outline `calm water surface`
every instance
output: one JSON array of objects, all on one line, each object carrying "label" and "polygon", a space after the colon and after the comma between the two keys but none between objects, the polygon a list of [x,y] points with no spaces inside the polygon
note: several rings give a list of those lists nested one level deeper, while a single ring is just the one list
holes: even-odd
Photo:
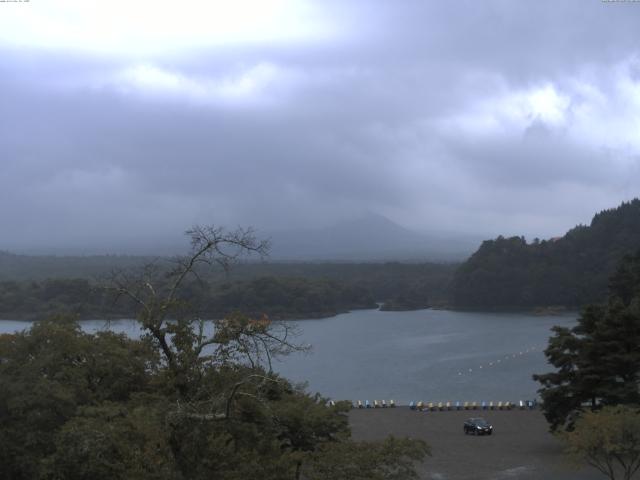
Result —
[{"label": "calm water surface", "polygon": [[551,370],[543,354],[552,325],[572,326],[578,315],[536,316],[528,314],[460,312],[436,310],[425,310],[409,312],[386,312],[367,310],[353,312],[328,319],[297,322],[303,331],[302,340],[313,345],[312,353],[305,355],[295,355],[287,358],[277,365],[277,370],[292,380],[309,380],[309,389],[337,399],[391,399],[407,404],[410,400],[439,401],[512,401],[535,398],[539,385],[530,378],[532,374]]},{"label": "calm water surface", "polygon": [[[425,310],[409,312],[383,312],[375,310],[359,310],[327,319],[296,321],[301,331],[299,342],[312,345],[311,353],[291,355],[276,362],[273,368],[294,381],[308,381],[310,391],[316,391],[335,399],[393,399],[399,403],[407,403],[411,400],[438,401],[514,401],[534,398],[539,387],[531,378],[532,374],[551,370],[541,350],[545,349],[552,325],[572,326],[576,322],[577,314],[557,316],[534,316],[529,314],[460,312],[436,310]],[[111,329],[133,336],[139,335],[140,331],[135,321],[122,320],[109,323]],[[0,332],[13,332],[30,327],[26,322],[0,321]],[[93,332],[106,328],[103,320],[81,322],[84,329]]]}]

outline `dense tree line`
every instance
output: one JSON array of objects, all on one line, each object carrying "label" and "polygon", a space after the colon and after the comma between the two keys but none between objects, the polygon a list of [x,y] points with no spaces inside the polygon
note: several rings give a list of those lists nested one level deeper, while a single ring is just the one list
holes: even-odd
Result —
[{"label": "dense tree line", "polygon": [[22,255],[0,250],[0,281],[26,281],[31,280],[42,281],[50,278],[81,279],[92,279],[101,277],[115,269],[139,267],[153,261],[154,257],[119,255],[62,256],[50,255]]},{"label": "dense tree line", "polygon": [[[234,311],[256,316],[266,313],[275,318],[300,318],[329,316],[352,309],[377,307],[373,297],[365,288],[354,285],[348,285],[335,281],[320,279],[262,277],[247,281],[219,282],[212,283],[200,280],[193,280],[185,284],[183,294],[186,300],[199,307],[201,315],[205,318],[221,318]],[[41,318],[50,311],[75,315],[80,319],[99,318],[134,318],[135,306],[130,299],[117,302],[110,291],[85,279],[51,279],[39,282],[20,282],[10,281],[0,282],[0,318],[23,319]]]},{"label": "dense tree line", "polygon": [[555,327],[545,354],[550,364],[557,369],[552,372],[533,376],[542,385],[541,394],[545,416],[553,429],[573,427],[573,422],[586,410],[597,410],[604,406],[640,405],[640,251],[634,255],[625,256],[616,272],[610,279],[609,298],[605,304],[593,304],[584,309],[575,328]]},{"label": "dense tree line", "polygon": [[331,315],[357,308],[376,308],[373,295],[363,287],[345,284],[330,280],[322,279],[311,280],[302,278],[272,277],[261,277],[254,280],[219,284],[209,295],[202,299],[205,310],[224,314],[234,311],[243,311],[254,316],[263,311],[276,318],[300,318]]},{"label": "dense tree line", "polygon": [[106,293],[93,285],[87,279],[50,279],[43,281],[6,281],[0,282],[0,318],[7,319],[26,319],[31,320],[45,317],[51,312],[74,315],[81,319],[96,318],[110,314],[127,316],[126,305],[110,306]]},{"label": "dense tree line", "polygon": [[[201,272],[199,280],[190,281],[184,292],[193,303],[201,306],[205,318],[219,318],[232,311],[239,311],[253,315],[264,313],[277,318],[305,318],[327,316],[357,308],[375,308],[376,302],[385,303],[385,309],[412,309],[448,303],[447,291],[455,266],[447,264],[408,264],[396,263],[374,264],[333,264],[329,263],[307,264],[242,263],[235,266],[230,274]],[[45,279],[0,281],[0,319],[34,319],[53,311],[76,315],[81,319],[96,318],[132,318],[134,305],[126,301],[116,303],[111,295],[99,286],[105,284],[108,274],[103,272],[101,281],[87,277],[69,278],[61,277]]]},{"label": "dense tree line", "polygon": [[[334,280],[342,283],[364,286],[378,300],[383,301],[400,293],[408,287],[423,284],[429,289],[430,296],[440,300],[446,296],[446,288],[458,264],[454,263],[412,262],[280,262],[260,261],[243,259],[237,263],[230,272],[212,271],[206,270],[202,272],[204,278],[212,282],[223,281],[250,280],[262,277],[279,277]],[[164,257],[124,256],[120,255],[78,256],[17,255],[7,252],[0,251],[0,281],[44,281],[48,279],[86,279],[93,282],[107,276],[114,270],[133,268],[148,264],[154,261],[169,259]]]},{"label": "dense tree line", "polygon": [[640,244],[640,200],[635,199],[610,210],[606,210],[595,215],[589,226],[577,226],[561,238],[541,241],[537,239],[529,243],[523,237],[499,238],[483,242],[478,250],[456,271],[451,288],[453,302],[456,306],[482,308],[509,307],[513,308],[551,306],[579,307],[588,303],[604,301],[607,294],[607,281],[624,255],[634,252]]},{"label": "dense tree line", "polygon": [[145,333],[139,340],[108,332],[85,334],[74,320],[63,316],[35,323],[28,332],[0,335],[0,478],[15,480],[116,480],[120,479],[195,480],[203,479],[326,480],[370,479],[383,480],[418,478],[413,464],[429,453],[425,442],[390,437],[385,442],[354,442],[350,438],[345,402],[330,405],[320,395],[311,395],[271,371],[271,358],[301,349],[289,324],[235,314],[214,322],[211,329],[200,315],[201,306],[191,303],[195,264],[225,265],[243,252],[263,252],[265,246],[244,229],[229,233],[221,229],[197,227],[190,232],[193,249],[168,272],[150,266],[134,271],[120,271],[112,277],[108,288],[119,300],[128,299],[135,307],[135,316]]},{"label": "dense tree line", "polygon": [[299,277],[311,279],[324,278],[366,289],[380,303],[400,303],[401,297],[416,305],[440,306],[450,303],[449,286],[458,264],[448,263],[414,263],[386,262],[384,263],[265,263],[241,264],[235,267],[232,272],[233,278],[248,279],[264,275],[280,277]]},{"label": "dense tree line", "polygon": [[384,442],[351,442],[346,414],[349,404],[327,405],[327,399],[309,394],[258,364],[252,366],[229,354],[247,342],[271,335],[273,331],[239,317],[219,331],[214,352],[202,357],[197,355],[197,333],[187,328],[172,335],[175,347],[170,351],[179,359],[172,367],[151,335],[140,341],[109,332],[86,334],[69,318],[59,317],[37,323],[27,332],[0,336],[0,480],[60,479],[69,480],[176,480],[261,478],[267,480],[297,479],[416,478],[412,462],[422,459],[428,451],[424,442],[390,438]]}]

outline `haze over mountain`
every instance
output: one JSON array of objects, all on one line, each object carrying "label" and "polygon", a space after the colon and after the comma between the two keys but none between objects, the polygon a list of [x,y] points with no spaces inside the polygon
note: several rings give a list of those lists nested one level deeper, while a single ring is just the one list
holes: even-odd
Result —
[{"label": "haze over mountain", "polygon": [[[270,261],[458,261],[463,261],[482,243],[483,237],[453,233],[417,232],[403,227],[381,215],[370,213],[363,216],[316,228],[297,228],[274,230],[256,230],[256,237],[271,240]],[[59,246],[23,247],[17,246],[8,250],[13,253],[28,255],[84,256],[103,255],[166,256],[183,254],[189,248],[186,237],[177,234],[153,237],[125,238],[119,242],[107,241],[97,241]]]},{"label": "haze over mountain", "polygon": [[360,261],[387,260],[414,261],[418,260],[443,261],[461,261],[470,255],[481,242],[481,238],[468,235],[437,233],[420,233],[407,229],[380,215],[371,213],[365,216],[343,221],[323,228],[294,229],[275,231],[270,234],[272,242],[271,260],[345,260]]}]

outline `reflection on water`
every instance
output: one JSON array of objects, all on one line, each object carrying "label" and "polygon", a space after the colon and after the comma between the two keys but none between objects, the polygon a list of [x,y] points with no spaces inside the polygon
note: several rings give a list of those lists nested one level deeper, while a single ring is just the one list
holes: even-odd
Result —
[{"label": "reflection on water", "polygon": [[[544,316],[510,313],[484,313],[425,310],[410,312],[382,312],[374,310],[360,310],[327,319],[299,321],[298,325],[303,332],[298,342],[313,345],[311,353],[293,355],[281,359],[273,365],[276,370],[294,381],[308,381],[310,390],[337,399],[393,399],[400,403],[407,403],[411,400],[438,401],[513,401],[535,397],[538,386],[531,378],[531,374],[549,371],[542,351],[545,347],[553,325],[569,326],[575,323],[576,315]],[[134,337],[140,334],[139,324],[130,320],[110,321],[94,320],[82,322],[83,329],[92,332],[108,328]],[[18,331],[29,327],[29,322],[0,321],[0,332]]]}]

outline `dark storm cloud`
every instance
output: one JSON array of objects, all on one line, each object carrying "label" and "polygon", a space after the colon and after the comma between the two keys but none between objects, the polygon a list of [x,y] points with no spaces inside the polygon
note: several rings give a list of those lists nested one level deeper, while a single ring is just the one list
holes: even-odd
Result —
[{"label": "dark storm cloud", "polygon": [[341,34],[319,41],[208,47],[197,45],[180,53],[126,56],[118,52],[96,55],[59,49],[5,47],[0,54],[0,144],[2,160],[0,221],[5,225],[1,248],[27,248],[48,245],[96,245],[97,249],[176,234],[196,222],[255,225],[267,229],[324,224],[374,210],[415,229],[446,230],[493,235],[500,233],[542,236],[559,234],[599,210],[638,194],[640,146],[636,131],[640,126],[640,37],[635,33],[640,16],[640,6],[594,2],[501,2],[354,2],[322,2],[322,8],[342,26]]}]

